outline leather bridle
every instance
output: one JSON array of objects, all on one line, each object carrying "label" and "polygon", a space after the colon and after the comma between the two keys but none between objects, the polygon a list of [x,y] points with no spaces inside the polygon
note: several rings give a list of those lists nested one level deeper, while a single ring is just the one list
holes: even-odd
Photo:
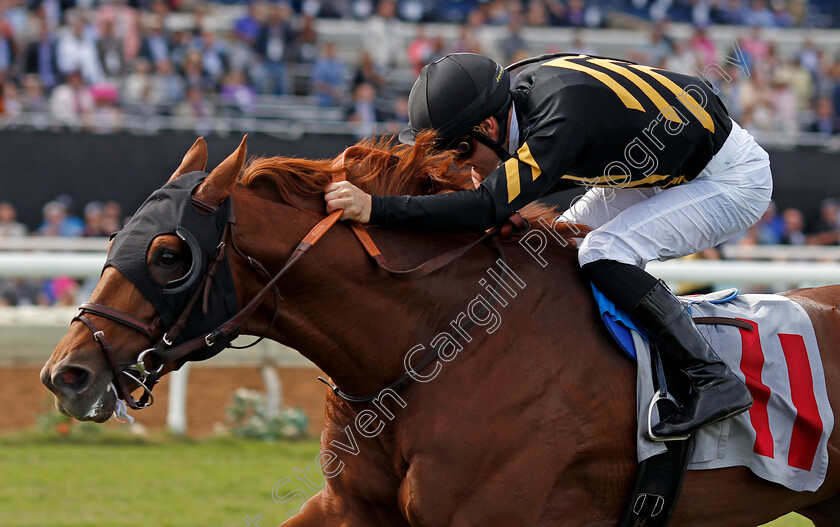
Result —
[{"label": "leather bridle", "polygon": [[[229,218],[211,262],[198,287],[172,326],[165,330],[159,316],[148,323],[124,312],[101,304],[88,302],[81,304],[78,314],[72,319],[81,321],[90,330],[112,369],[117,397],[124,400],[131,409],[140,409],[150,406],[155,401],[151,391],[170,366],[174,369],[191,354],[211,347],[221,339],[232,339],[244,323],[259,307],[270,292],[275,294],[274,318],[277,314],[279,299],[277,284],[282,276],[336,224],[343,211],[336,210],[320,221],[307,233],[278,272],[272,277],[258,261],[245,254],[236,246],[233,230],[236,223],[233,206],[231,201]],[[206,335],[173,345],[202,296],[205,311],[212,281],[217,270],[226,257],[226,250],[228,246],[268,279],[267,283],[238,313]],[[520,215],[514,213],[505,225],[487,231],[474,241],[430,259],[411,269],[397,270],[390,268],[363,225],[353,222],[348,224],[370,257],[391,276],[400,280],[414,280],[425,276],[449,264],[480,243],[492,240],[503,259],[504,254],[493,236],[500,234],[503,238],[524,233],[530,227]],[[119,323],[140,332],[153,346],[141,352],[133,363],[118,364],[113,349],[102,330],[98,329],[88,315],[96,315]],[[318,377],[321,381],[329,385],[336,395],[350,402],[362,403],[372,401],[377,395],[362,397],[350,396],[325,379]],[[388,387],[398,389],[411,382],[414,377],[406,373]],[[193,204],[208,211],[214,210],[217,206],[192,195]],[[437,351],[433,351],[420,361],[414,371],[420,371],[437,357]],[[334,181],[343,181],[347,175],[342,169],[334,176]],[[144,389],[138,401],[130,393],[140,387]],[[344,159],[351,147],[342,154],[338,161],[344,168]],[[266,334],[273,325],[274,317],[266,330]]]}]

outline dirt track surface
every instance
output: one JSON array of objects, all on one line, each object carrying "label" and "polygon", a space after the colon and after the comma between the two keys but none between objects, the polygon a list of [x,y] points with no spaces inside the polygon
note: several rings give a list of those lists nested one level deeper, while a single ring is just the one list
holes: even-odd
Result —
[{"label": "dirt track surface", "polygon": [[[225,410],[231,405],[233,392],[239,387],[266,392],[259,367],[212,367],[194,366],[189,373],[187,408],[187,435],[200,437],[212,434],[215,423],[225,423]],[[4,402],[5,410],[0,413],[0,433],[32,427],[36,424],[38,415],[53,407],[53,397],[39,380],[40,365],[10,366],[0,367],[0,401]],[[317,438],[323,425],[324,404],[326,387],[315,378],[323,374],[317,369],[309,367],[278,367],[277,371],[282,384],[284,406],[301,408],[309,418],[309,434]],[[165,377],[154,391],[156,400],[153,406],[143,410],[130,412],[138,422],[151,429],[165,429],[169,379]]]}]

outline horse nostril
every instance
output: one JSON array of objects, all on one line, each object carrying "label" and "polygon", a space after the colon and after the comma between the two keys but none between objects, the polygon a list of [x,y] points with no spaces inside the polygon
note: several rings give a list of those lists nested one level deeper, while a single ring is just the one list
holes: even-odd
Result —
[{"label": "horse nostril", "polygon": [[81,391],[89,385],[91,381],[91,375],[87,370],[76,367],[65,367],[60,371],[55,380],[56,385],[65,387],[72,391],[77,392]]}]

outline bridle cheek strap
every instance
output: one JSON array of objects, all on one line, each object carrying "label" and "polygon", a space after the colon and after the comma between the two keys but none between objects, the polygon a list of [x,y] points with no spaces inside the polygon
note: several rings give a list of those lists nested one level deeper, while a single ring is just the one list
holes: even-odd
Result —
[{"label": "bridle cheek strap", "polygon": [[[82,308],[73,320],[79,320],[91,330],[94,340],[98,343],[115,374],[115,378],[112,384],[116,391],[117,398],[125,401],[127,405],[133,409],[141,409],[151,405],[154,401],[150,387],[146,385],[148,373],[145,377],[138,370],[138,377],[125,371],[116,362],[112,346],[105,336],[104,332],[98,329],[89,318],[85,315],[85,311],[95,311]],[[117,373],[122,373],[128,376],[144,388],[144,392],[139,400],[134,399],[122,376]],[[127,323],[128,321],[114,317],[113,320],[121,321],[145,333],[145,331],[136,326]],[[142,363],[142,358],[138,357],[138,363],[134,367]],[[130,315],[122,314],[129,317]],[[159,373],[160,369],[155,372]]]}]

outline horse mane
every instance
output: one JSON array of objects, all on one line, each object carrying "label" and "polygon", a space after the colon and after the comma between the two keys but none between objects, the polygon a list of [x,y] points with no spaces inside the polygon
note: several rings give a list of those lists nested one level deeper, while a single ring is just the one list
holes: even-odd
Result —
[{"label": "horse mane", "polygon": [[[393,137],[364,140],[349,148],[341,155],[333,159],[309,159],[277,156],[252,158],[245,167],[239,182],[249,188],[268,188],[278,201],[294,205],[297,197],[318,195],[342,171],[347,180],[371,195],[427,195],[474,188],[468,166],[455,163],[453,152],[439,152],[434,150],[435,133],[427,132],[419,135],[414,146],[397,143]],[[565,239],[580,238],[590,229],[582,225],[555,221],[560,211],[550,205],[535,203],[523,208],[520,212],[534,228],[552,229]]]}]

